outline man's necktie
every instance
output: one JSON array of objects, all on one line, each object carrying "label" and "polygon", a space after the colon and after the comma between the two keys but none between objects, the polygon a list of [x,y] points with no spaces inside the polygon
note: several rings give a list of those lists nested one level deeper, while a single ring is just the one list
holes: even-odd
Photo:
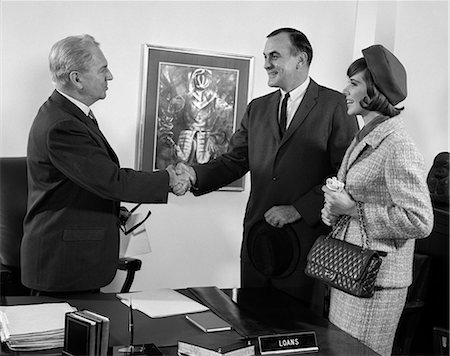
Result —
[{"label": "man's necktie", "polygon": [[88,116],[94,123],[98,128],[98,123],[91,109],[88,114]]},{"label": "man's necktie", "polygon": [[287,120],[287,103],[290,95],[288,94],[290,93],[286,93],[282,102],[280,114],[280,123],[279,121],[281,136],[283,136],[286,130]]}]

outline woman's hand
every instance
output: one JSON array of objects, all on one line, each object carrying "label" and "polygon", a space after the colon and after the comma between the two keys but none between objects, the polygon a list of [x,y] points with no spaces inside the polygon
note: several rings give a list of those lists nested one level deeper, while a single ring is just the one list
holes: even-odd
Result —
[{"label": "woman's hand", "polygon": [[321,218],[325,225],[326,224],[327,226],[331,226],[333,225],[338,221],[339,217],[339,216],[331,214],[328,208],[325,205],[321,211]]},{"label": "woman's hand", "polygon": [[342,191],[333,191],[327,188],[325,184],[322,188],[323,193],[324,191],[325,204],[322,210],[322,219],[326,225],[328,223],[325,221],[332,222],[336,222],[337,218],[342,215],[347,215],[357,217],[356,203],[344,188]]}]

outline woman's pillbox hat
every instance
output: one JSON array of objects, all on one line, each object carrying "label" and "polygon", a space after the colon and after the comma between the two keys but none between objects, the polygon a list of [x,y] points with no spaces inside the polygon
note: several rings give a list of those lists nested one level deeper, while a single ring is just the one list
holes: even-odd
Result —
[{"label": "woman's pillbox hat", "polygon": [[380,92],[384,94],[391,104],[395,106],[406,98],[407,94],[407,88],[406,71],[404,67],[396,57],[388,50],[381,45],[374,45],[362,50],[363,55],[367,63],[367,67],[373,78],[376,86]]}]

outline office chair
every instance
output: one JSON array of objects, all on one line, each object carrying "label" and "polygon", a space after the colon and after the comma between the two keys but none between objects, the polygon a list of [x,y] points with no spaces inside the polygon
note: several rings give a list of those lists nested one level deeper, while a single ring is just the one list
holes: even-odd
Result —
[{"label": "office chair", "polygon": [[430,272],[428,278],[428,289],[424,309],[411,348],[411,354],[416,355],[432,354],[435,348],[435,355],[442,354],[437,351],[442,347],[444,354],[448,355],[448,340],[440,336],[438,330],[449,330],[449,324],[449,211],[449,152],[440,152],[435,157],[427,177],[427,181],[433,206],[434,218],[434,225],[430,236],[416,241],[416,252],[421,254],[430,256],[431,260]]},{"label": "office chair", "polygon": [[[20,267],[20,248],[23,232],[23,220],[26,212],[27,202],[27,174],[26,157],[11,157],[9,158],[0,158],[0,271],[0,294],[3,299],[7,295],[29,295],[31,291],[21,284]],[[120,292],[123,293],[129,291],[135,276],[135,272],[140,270],[142,262],[138,259],[132,258],[120,258],[118,262],[118,269],[126,271],[127,275]]]},{"label": "office chair", "polygon": [[438,327],[433,327],[433,355],[449,355],[449,330],[447,329],[442,328]]},{"label": "office chair", "polygon": [[431,256],[415,252],[413,262],[413,279],[412,283],[409,287],[405,306],[398,325],[394,342],[393,355],[410,355],[415,354],[414,351],[413,343],[419,334],[420,325],[425,309],[430,276],[430,268],[432,261]]}]

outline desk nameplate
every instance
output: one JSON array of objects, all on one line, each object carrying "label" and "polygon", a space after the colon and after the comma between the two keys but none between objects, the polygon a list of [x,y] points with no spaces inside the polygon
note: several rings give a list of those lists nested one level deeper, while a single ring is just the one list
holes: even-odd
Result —
[{"label": "desk nameplate", "polygon": [[303,352],[301,353],[316,352],[319,350],[317,343],[316,335],[314,331],[310,331],[306,332],[302,332],[283,334],[260,336],[258,338],[259,347],[261,355],[273,354],[296,353]]}]

